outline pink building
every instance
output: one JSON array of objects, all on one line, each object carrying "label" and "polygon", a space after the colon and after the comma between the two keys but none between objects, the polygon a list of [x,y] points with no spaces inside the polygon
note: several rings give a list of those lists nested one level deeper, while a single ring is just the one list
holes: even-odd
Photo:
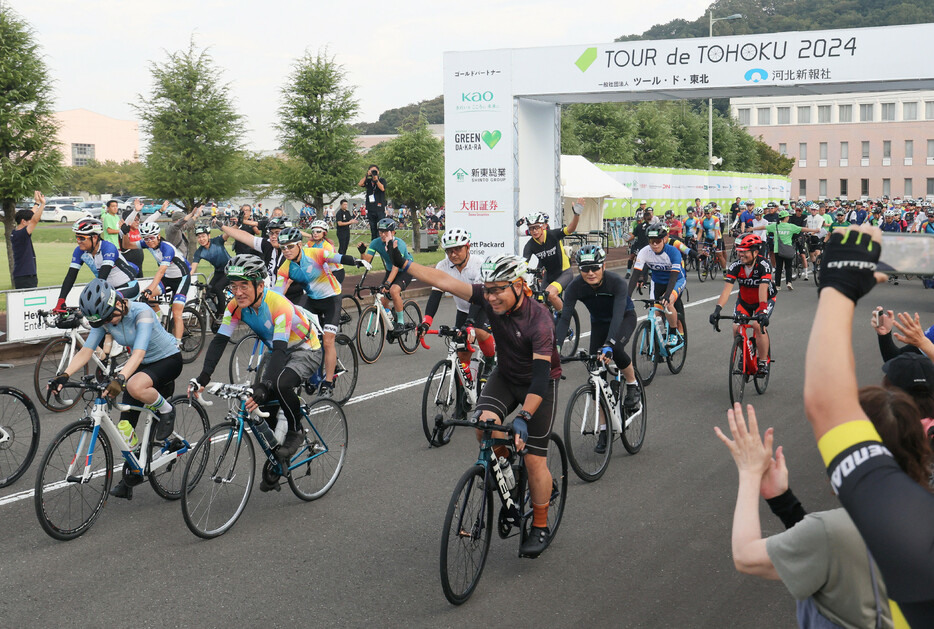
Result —
[{"label": "pink building", "polygon": [[56,112],[55,116],[60,125],[58,136],[64,155],[65,166],[83,165],[92,160],[101,162],[111,160],[118,162],[139,160],[139,126],[137,122],[116,119],[83,109]]},{"label": "pink building", "polygon": [[816,199],[843,197],[852,199],[886,196],[893,197],[934,198],[934,91],[914,91],[743,98],[731,99],[732,115],[754,136],[759,137],[779,152],[796,159],[791,175],[793,195],[799,198]]}]

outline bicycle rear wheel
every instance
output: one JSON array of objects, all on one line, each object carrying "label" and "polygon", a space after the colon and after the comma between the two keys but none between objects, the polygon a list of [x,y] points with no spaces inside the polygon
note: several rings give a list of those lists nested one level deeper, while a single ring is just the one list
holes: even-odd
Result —
[{"label": "bicycle rear wheel", "polygon": [[700,258],[697,262],[697,274],[699,282],[703,283],[707,279],[708,271],[708,267],[707,258]]},{"label": "bicycle rear wheel", "polygon": [[[552,493],[549,501],[548,520],[549,536],[545,548],[547,548],[554,539],[562,519],[567,492],[568,478],[568,458],[564,443],[555,433],[551,433],[549,437],[550,441],[547,456],[547,465],[552,478]],[[530,514],[528,518],[523,518],[521,539],[525,539],[530,531],[533,519]],[[531,501],[527,499],[527,503],[531,510]]]},{"label": "bicycle rear wheel", "polygon": [[40,430],[39,418],[35,406],[27,395],[18,389],[10,387],[0,387],[0,488],[10,485],[22,476],[31,463],[38,449]]},{"label": "bicycle rear wheel", "polygon": [[634,335],[631,355],[636,367],[643,376],[644,385],[648,386],[654,378],[657,370],[658,354],[655,344],[656,340],[654,337],[655,333],[650,320],[644,320],[639,324]]},{"label": "bicycle rear wheel", "polygon": [[[201,404],[185,395],[177,395],[168,400],[175,410],[175,422],[173,435],[164,442],[151,441],[149,445],[150,462],[167,453],[175,452],[185,448],[189,451],[201,441],[210,429],[209,417]],[[183,455],[149,474],[149,482],[157,494],[166,500],[178,500],[181,496],[181,485],[185,464]],[[190,482],[197,482],[203,470],[197,470],[197,474],[190,477]]]},{"label": "bicycle rear wheel", "polygon": [[440,550],[440,573],[443,592],[450,603],[460,605],[468,600],[479,582],[489,549],[493,522],[493,506],[492,493],[485,480],[485,467],[474,465],[464,473],[457,483],[446,512]]},{"label": "bicycle rear wheel", "polygon": [[623,431],[621,435],[621,440],[626,451],[630,454],[635,454],[639,452],[644,442],[647,424],[647,399],[643,382],[638,369],[635,369],[636,378],[639,388],[640,397],[639,402],[639,409],[630,415],[626,412],[625,408],[621,405],[621,410],[623,426]]},{"label": "bicycle rear wheel", "polygon": [[[612,450],[613,439],[606,436],[612,433],[610,414],[604,397],[596,392],[592,384],[588,382],[578,387],[572,394],[566,407],[564,425],[564,439],[567,445],[567,455],[572,468],[579,478],[587,482],[592,482],[601,478],[608,466]],[[601,432],[605,440],[603,453],[596,452]]]},{"label": "bicycle rear wheel", "polygon": [[755,387],[758,394],[764,394],[768,386],[771,372],[770,350],[769,348],[768,359],[768,363],[769,369],[763,377],[758,375],[753,378]]},{"label": "bicycle rear wheel", "polygon": [[566,338],[559,341],[561,347],[560,356],[566,358],[576,354],[580,338],[580,322],[578,314],[575,309],[571,314],[571,319]]},{"label": "bicycle rear wheel", "polygon": [[361,312],[361,305],[355,296],[351,294],[341,296],[341,308],[339,326],[339,331],[354,340],[356,339],[357,327]]},{"label": "bicycle rear wheel", "polygon": [[53,538],[64,541],[79,537],[89,529],[104,507],[113,476],[113,452],[105,431],[98,431],[93,455],[88,462],[88,454],[94,432],[92,424],[88,419],[69,424],[55,437],[45,453],[40,464],[35,485],[34,503],[38,519],[44,531]]},{"label": "bicycle rear wheel", "polygon": [[430,445],[438,447],[445,445],[449,442],[455,426],[444,425],[445,421],[453,419],[459,405],[459,384],[447,358],[436,363],[430,372],[423,391],[421,412],[423,431]]},{"label": "bicycle rear wheel", "polygon": [[333,381],[333,398],[338,404],[343,405],[351,398],[358,380],[359,365],[355,347],[351,338],[344,334],[338,334],[335,338],[335,347],[337,359]]},{"label": "bicycle rear wheel", "polygon": [[670,372],[677,375],[683,368],[686,359],[686,355],[688,347],[688,333],[686,323],[683,315],[677,315],[683,330],[681,336],[681,340],[679,344],[673,348],[669,348],[669,352],[665,359]]},{"label": "bicycle rear wheel", "polygon": [[734,340],[730,357],[729,370],[729,389],[731,405],[738,403],[742,403],[747,376],[745,372],[744,358],[743,354],[744,350],[744,339],[742,335],[738,335]]},{"label": "bicycle rear wheel", "polygon": [[302,500],[311,501],[319,498],[328,492],[336,481],[341,471],[346,456],[348,433],[347,421],[342,408],[333,399],[318,399],[305,410],[303,424],[304,442],[291,460],[288,481],[293,492]]},{"label": "bicycle rear wheel", "polygon": [[253,444],[247,429],[238,437],[238,423],[226,422],[211,429],[187,457],[182,483],[182,512],[186,525],[197,536],[208,539],[222,535],[233,526],[244,510],[249,498],[254,481],[255,471],[255,457]]},{"label": "bicycle rear wheel", "polygon": [[[52,340],[44,347],[40,354],[35,367],[33,376],[35,393],[40,404],[50,411],[61,412],[71,409],[81,400],[81,395],[73,391],[67,393],[53,394],[46,400],[48,382],[67,367],[71,351],[72,341],[70,337],[61,337]],[[73,378],[78,379],[83,375],[88,375],[88,369],[85,365],[83,372],[73,374]],[[75,398],[69,403],[62,396],[71,394]]]},{"label": "bicycle rear wheel", "polygon": [[716,279],[721,267],[718,259],[712,257],[709,267],[708,271],[710,279]]},{"label": "bicycle rear wheel", "polygon": [[[182,317],[183,323],[183,330],[180,347],[183,363],[188,364],[194,361],[200,354],[204,345],[206,334],[206,325],[204,316],[200,310],[192,306],[188,306],[183,309]],[[173,316],[170,312],[166,326],[169,331],[174,330]]]},{"label": "bicycle rear wheel", "polygon": [[356,338],[357,346],[361,359],[366,363],[371,364],[378,359],[383,349],[385,338],[385,332],[382,318],[375,305],[370,305],[364,309],[359,319]]},{"label": "bicycle rear wheel", "polygon": [[419,345],[419,340],[416,328],[421,322],[421,312],[419,307],[415,301],[411,300],[407,300],[404,304],[403,309],[403,319],[404,331],[397,336],[399,345],[403,352],[407,354],[411,354],[415,352]]}]

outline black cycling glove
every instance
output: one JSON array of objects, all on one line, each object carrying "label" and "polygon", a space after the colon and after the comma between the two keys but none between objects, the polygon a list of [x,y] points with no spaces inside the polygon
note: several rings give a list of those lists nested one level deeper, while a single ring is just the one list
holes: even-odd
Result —
[{"label": "black cycling glove", "polygon": [[723,308],[718,304],[715,308],[714,312],[710,315],[709,320],[710,324],[716,327],[718,323],[720,314]]},{"label": "black cycling glove", "polygon": [[401,269],[404,267],[407,261],[396,244],[393,242],[387,245],[387,250],[394,266]]},{"label": "black cycling glove", "polygon": [[869,234],[848,229],[844,234],[838,231],[832,234],[826,246],[819,275],[820,290],[829,287],[835,288],[855,303],[869,292],[877,282],[874,275],[881,252],[881,244],[873,242]]}]

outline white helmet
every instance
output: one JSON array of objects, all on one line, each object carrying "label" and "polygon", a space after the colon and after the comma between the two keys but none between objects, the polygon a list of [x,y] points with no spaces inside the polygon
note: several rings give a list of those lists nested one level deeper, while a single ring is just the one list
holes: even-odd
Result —
[{"label": "white helmet", "polygon": [[537,224],[547,224],[549,220],[549,216],[545,213],[540,212],[536,212],[526,216],[525,220],[528,225]]},{"label": "white helmet", "polygon": [[328,230],[328,225],[326,221],[319,219],[312,222],[310,226],[311,229],[321,229],[325,232],[329,231]]},{"label": "white helmet", "polygon": [[441,238],[441,245],[443,249],[447,249],[462,246],[470,243],[471,235],[469,231],[459,228],[447,230]]},{"label": "white helmet", "polygon": [[756,216],[763,216],[764,214],[764,209],[760,207],[755,209],[754,214]]},{"label": "white helmet", "polygon": [[897,217],[898,213],[894,210],[893,209],[889,209],[884,212],[884,217],[889,218],[889,217],[893,218]]},{"label": "white helmet", "polygon": [[528,264],[526,260],[520,256],[511,254],[490,255],[483,263],[481,268],[480,279],[483,282],[498,282],[503,281],[512,282],[520,278],[524,277],[528,269]]},{"label": "white helmet", "polygon": [[157,223],[153,221],[149,221],[141,224],[139,228],[140,236],[145,239],[145,238],[153,236],[159,236],[161,232],[161,229]]}]

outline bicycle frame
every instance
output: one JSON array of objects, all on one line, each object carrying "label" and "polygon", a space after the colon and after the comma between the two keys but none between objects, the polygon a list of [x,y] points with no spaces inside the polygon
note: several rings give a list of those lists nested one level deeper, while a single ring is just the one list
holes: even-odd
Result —
[{"label": "bicycle frame", "polygon": [[[496,492],[500,499],[504,510],[504,521],[515,527],[520,526],[522,522],[532,516],[532,509],[525,510],[525,494],[524,487],[519,487],[519,478],[516,479],[517,497],[513,498],[498,463],[498,458],[493,450],[494,446],[503,445],[509,446],[512,442],[508,439],[493,438],[492,433],[493,429],[484,429],[484,434],[481,440],[478,458],[476,465],[484,466],[484,483],[488,487],[492,477],[495,481]],[[483,523],[488,502],[484,500],[478,521]],[[462,523],[463,513],[463,507],[459,517],[459,524]]]},{"label": "bicycle frame", "polygon": [[[68,351],[64,352],[58,367],[58,373],[63,372],[67,366],[73,359],[77,349],[85,348],[85,339],[78,332],[78,328],[70,328],[62,337],[70,339]],[[104,373],[108,373],[108,366],[101,361],[96,352],[92,350],[91,361],[95,367],[99,369]],[[116,356],[126,348],[115,341],[111,340],[112,343],[110,352],[107,356]]]},{"label": "bicycle frame", "polygon": [[736,334],[743,337],[743,373],[754,377],[758,372],[758,367],[755,350],[755,331],[749,323],[738,323],[739,329]]},{"label": "bicycle frame", "polygon": [[[654,355],[657,351],[661,358],[665,358],[673,354],[684,346],[683,340],[677,345],[671,348],[668,348],[664,338],[659,338],[658,321],[659,317],[663,323],[666,337],[670,334],[671,330],[664,308],[657,301],[651,304],[652,312],[648,315],[651,322],[652,333],[649,337],[649,345],[647,355]],[[649,300],[642,300],[646,303],[646,307],[649,307]]]},{"label": "bicycle frame", "polygon": [[581,422],[581,434],[597,434],[605,423],[601,423],[600,412],[600,397],[606,401],[606,407],[610,409],[610,419],[614,431],[621,433],[630,426],[634,418],[642,412],[641,408],[630,416],[625,417],[625,423],[619,411],[619,406],[614,402],[605,374],[609,373],[604,365],[588,361],[589,382],[596,393],[594,400],[587,396],[583,415],[586,421]]},{"label": "bicycle frame", "polygon": [[[460,351],[474,352],[474,348],[468,343],[459,343],[448,337],[446,341],[448,347],[447,362],[447,368],[455,375],[450,381],[449,387],[455,387],[455,378],[467,397],[465,401],[471,408],[477,403],[478,395],[477,382],[479,378],[467,377],[458,355]],[[455,399],[454,392],[449,388],[447,392],[447,399]],[[435,405],[439,402],[439,396],[442,392],[440,387],[435,398]],[[430,349],[422,336],[421,343],[426,349]],[[439,330],[430,330],[427,334],[438,334]]]}]

